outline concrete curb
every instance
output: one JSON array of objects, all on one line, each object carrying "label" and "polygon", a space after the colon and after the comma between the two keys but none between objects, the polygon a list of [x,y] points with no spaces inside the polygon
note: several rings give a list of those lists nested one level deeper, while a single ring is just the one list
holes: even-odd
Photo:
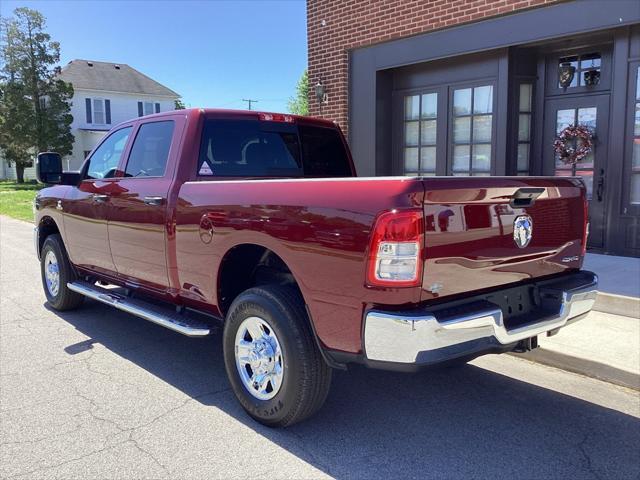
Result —
[{"label": "concrete curb", "polygon": [[599,292],[597,296],[593,310],[618,315],[640,319],[640,298],[636,297],[632,297],[607,293]]},{"label": "concrete curb", "polygon": [[609,383],[635,390],[640,392],[640,375],[597,362],[582,358],[576,357],[545,349],[541,347],[529,352],[521,354],[516,353],[512,353],[512,355],[531,361],[589,377],[598,379]]}]

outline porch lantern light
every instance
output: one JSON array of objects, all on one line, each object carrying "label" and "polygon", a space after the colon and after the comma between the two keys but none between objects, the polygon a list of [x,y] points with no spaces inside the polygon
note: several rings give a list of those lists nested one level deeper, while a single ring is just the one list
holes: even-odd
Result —
[{"label": "porch lantern light", "polygon": [[319,79],[314,88],[315,89],[315,93],[318,104],[323,105],[321,104],[327,103],[327,97],[326,88],[321,79]]},{"label": "porch lantern light", "polygon": [[565,92],[573,80],[576,72],[576,67],[572,65],[568,62],[564,62],[559,66],[558,73],[558,79],[561,87]]}]

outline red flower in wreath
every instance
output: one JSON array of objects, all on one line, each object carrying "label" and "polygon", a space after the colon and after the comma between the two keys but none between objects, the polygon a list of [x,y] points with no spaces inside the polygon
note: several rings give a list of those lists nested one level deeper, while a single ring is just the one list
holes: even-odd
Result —
[{"label": "red flower in wreath", "polygon": [[556,138],[554,142],[554,148],[555,152],[565,164],[574,165],[584,159],[593,149],[593,133],[591,129],[584,125],[571,125],[562,130]]}]

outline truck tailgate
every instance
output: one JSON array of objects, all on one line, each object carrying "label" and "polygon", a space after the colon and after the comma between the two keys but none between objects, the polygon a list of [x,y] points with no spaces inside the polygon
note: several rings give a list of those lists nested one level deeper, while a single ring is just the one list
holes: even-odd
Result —
[{"label": "truck tailgate", "polygon": [[[575,178],[525,177],[477,177],[449,178],[424,178],[425,194],[424,206],[425,218],[425,257],[421,300],[446,297],[556,274],[580,268],[583,260],[583,235],[585,227],[585,192],[581,181]],[[525,196],[538,195],[531,206]],[[514,239],[514,229],[519,237]]]}]

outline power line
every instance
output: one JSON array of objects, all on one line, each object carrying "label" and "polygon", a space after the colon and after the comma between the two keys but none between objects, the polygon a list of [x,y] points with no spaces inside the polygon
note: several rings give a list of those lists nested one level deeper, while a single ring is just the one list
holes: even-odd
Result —
[{"label": "power line", "polygon": [[243,99],[241,100],[248,103],[248,110],[252,110],[252,103],[256,103],[259,101],[255,99]]}]

